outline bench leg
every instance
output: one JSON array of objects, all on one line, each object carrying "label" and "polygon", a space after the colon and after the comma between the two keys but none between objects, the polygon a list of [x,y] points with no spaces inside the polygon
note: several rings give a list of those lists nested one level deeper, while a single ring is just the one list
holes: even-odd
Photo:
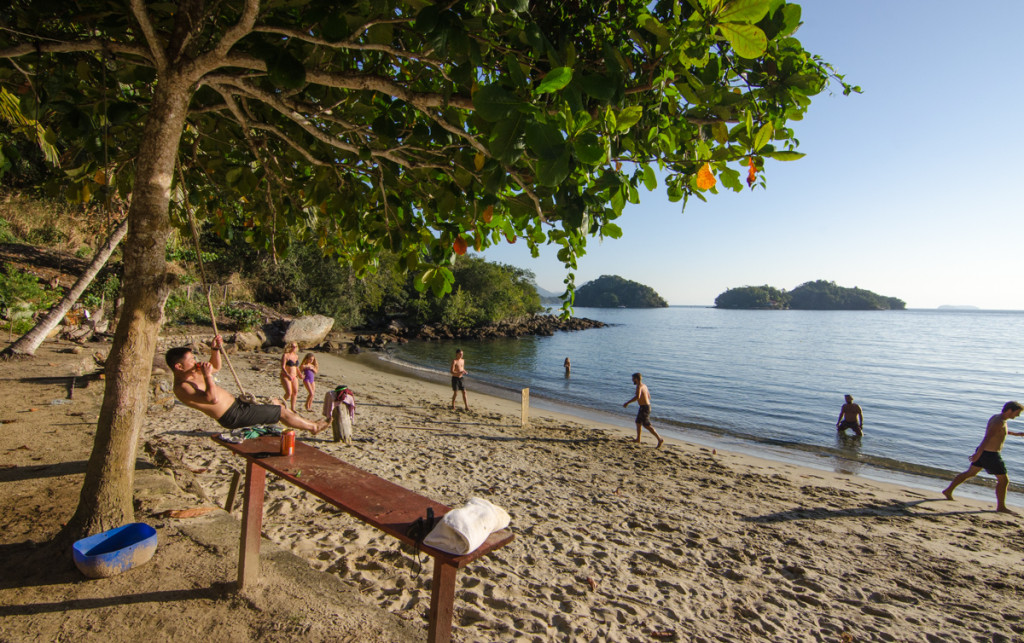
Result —
[{"label": "bench leg", "polygon": [[247,461],[246,470],[242,524],[240,544],[238,588],[243,589],[257,579],[259,575],[259,553],[263,512],[266,470]]},{"label": "bench leg", "polygon": [[236,470],[233,473],[224,509],[230,514],[233,509],[238,488],[240,481],[240,471]]},{"label": "bench leg", "polygon": [[435,559],[434,564],[429,622],[428,639],[429,643],[445,643],[450,642],[453,616],[453,609],[457,568],[451,565],[443,564]]}]

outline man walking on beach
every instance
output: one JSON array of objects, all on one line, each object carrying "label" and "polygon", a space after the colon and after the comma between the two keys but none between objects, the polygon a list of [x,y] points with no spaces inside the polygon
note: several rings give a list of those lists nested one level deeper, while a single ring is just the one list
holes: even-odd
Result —
[{"label": "man walking on beach", "polygon": [[224,428],[233,429],[280,422],[290,427],[309,431],[315,435],[328,425],[327,421],[315,423],[307,420],[280,404],[258,405],[239,400],[216,384],[212,375],[221,369],[220,349],[223,343],[221,336],[217,335],[211,343],[211,356],[209,362],[197,362],[190,348],[186,347],[172,348],[166,352],[165,359],[174,376],[173,391],[178,400],[187,406],[200,411],[214,419]]},{"label": "man walking on beach", "polygon": [[648,387],[642,383],[642,374],[638,372],[632,375],[632,380],[636,388],[635,394],[630,400],[623,404],[624,408],[634,401],[638,403],[639,409],[635,420],[637,432],[637,443],[641,443],[642,427],[646,427],[658,440],[657,448],[661,447],[664,441],[653,427],[650,420],[651,400]]},{"label": "man walking on beach", "polygon": [[1016,513],[1005,506],[1005,497],[1009,483],[1006,467],[1001,457],[1000,452],[1007,435],[1024,436],[1024,433],[1008,431],[1006,421],[1017,418],[1024,410],[1024,406],[1014,400],[1004,405],[1001,413],[992,416],[988,421],[984,438],[970,459],[971,464],[968,470],[956,476],[942,493],[947,499],[952,500],[954,489],[968,479],[975,476],[983,469],[997,478],[996,492],[997,504],[996,511],[1016,515]]},{"label": "man walking on beach", "polygon": [[845,397],[845,404],[842,405],[836,425],[838,432],[842,433],[849,428],[853,429],[857,438],[863,435],[863,416],[861,407],[855,403],[852,395],[847,394]]},{"label": "man walking on beach", "polygon": [[466,391],[463,378],[467,373],[464,367],[463,350],[457,349],[455,353],[455,357],[452,361],[450,366],[451,382],[453,393],[451,405],[453,410],[456,408],[456,400],[460,390],[462,393],[462,398],[465,406],[465,410],[469,410]]}]

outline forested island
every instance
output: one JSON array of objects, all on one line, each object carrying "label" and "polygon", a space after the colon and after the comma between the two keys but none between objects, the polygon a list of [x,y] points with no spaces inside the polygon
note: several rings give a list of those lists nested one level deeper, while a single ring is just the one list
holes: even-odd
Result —
[{"label": "forested island", "polygon": [[715,300],[715,308],[734,309],[851,310],[904,310],[907,304],[899,298],[880,295],[866,289],[842,287],[832,281],[818,280],[801,284],[791,291],[781,290],[767,285],[732,288],[720,294]]},{"label": "forested island", "polygon": [[648,286],[617,276],[604,275],[579,287],[575,297],[575,305],[583,307],[617,308],[615,307],[638,308],[668,307],[667,302],[656,292]]}]

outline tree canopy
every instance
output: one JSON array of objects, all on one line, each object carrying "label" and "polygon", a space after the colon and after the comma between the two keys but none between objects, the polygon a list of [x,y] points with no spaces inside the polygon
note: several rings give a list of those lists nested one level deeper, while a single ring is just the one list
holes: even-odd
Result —
[{"label": "tree canopy", "polygon": [[580,287],[576,295],[576,304],[583,307],[616,307],[639,308],[668,307],[667,302],[656,292],[651,287],[617,276],[604,275]]},{"label": "tree canopy", "polygon": [[864,289],[843,287],[832,281],[818,280],[802,284],[791,291],[780,290],[767,286],[731,288],[715,298],[715,306],[719,308],[746,309],[844,310],[901,310],[906,308],[905,302],[899,298],[880,295]]},{"label": "tree canopy", "polygon": [[800,6],[780,0],[579,0],[560,3],[520,0],[469,0],[438,4],[423,0],[296,0],[56,1],[12,0],[0,8],[0,88],[19,97],[19,109],[50,146],[83,200],[119,194],[130,202],[124,253],[124,302],[107,367],[107,386],[80,506],[68,531],[98,531],[131,518],[130,469],[142,414],[157,332],[172,283],[163,254],[173,227],[191,210],[233,243],[256,244],[283,256],[292,240],[311,239],[358,270],[373,270],[383,251],[391,252],[424,290],[451,291],[455,255],[499,243],[556,244],[560,261],[573,271],[589,237],[619,237],[616,221],[627,203],[639,202],[639,188],[657,189],[660,175],[673,202],[727,188],[762,185],[765,159],[792,160],[800,156],[791,122],[801,120],[813,97],[837,79],[845,92],[855,91],[793,36],[800,24]]}]

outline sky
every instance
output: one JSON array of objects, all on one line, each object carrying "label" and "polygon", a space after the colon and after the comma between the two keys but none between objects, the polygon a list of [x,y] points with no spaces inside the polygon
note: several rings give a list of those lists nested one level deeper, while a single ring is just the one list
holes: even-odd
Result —
[{"label": "sky", "polygon": [[[654,193],[641,189],[639,205],[630,205],[616,222],[623,230],[622,239],[591,240],[575,274],[577,287],[608,273],[650,286],[672,305],[712,305],[716,296],[729,288],[765,284],[788,290],[818,278],[903,299],[909,309],[961,305],[998,310],[1024,310],[1024,288],[1015,281],[1024,275],[1022,175],[1024,171],[1024,84],[1020,77],[1024,23],[1024,0],[979,0],[973,4],[943,0],[799,0],[804,24],[796,34],[806,49],[824,58],[864,93],[844,97],[839,85],[815,98],[804,121],[792,123],[805,158],[794,162],[766,161],[767,189],[710,195],[707,204],[692,198],[683,213],[665,198],[663,184]],[[538,286],[561,294],[566,270],[555,258],[555,247],[545,247],[535,260],[523,243],[486,250],[485,258],[534,271]]]}]

